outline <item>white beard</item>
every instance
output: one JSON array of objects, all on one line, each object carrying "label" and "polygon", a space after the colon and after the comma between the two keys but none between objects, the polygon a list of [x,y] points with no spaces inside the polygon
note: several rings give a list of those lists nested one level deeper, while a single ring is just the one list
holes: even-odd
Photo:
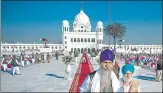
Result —
[{"label": "white beard", "polygon": [[[100,91],[102,92],[106,91],[104,92],[109,92],[110,88],[111,80],[111,69],[106,70],[102,69],[101,71],[101,75],[100,79],[101,77],[100,82]],[[105,88],[105,89],[104,90],[104,88]]]},{"label": "white beard", "polygon": [[129,78],[125,76],[123,76],[123,80],[127,83],[131,82],[133,78],[133,76],[129,77]]}]

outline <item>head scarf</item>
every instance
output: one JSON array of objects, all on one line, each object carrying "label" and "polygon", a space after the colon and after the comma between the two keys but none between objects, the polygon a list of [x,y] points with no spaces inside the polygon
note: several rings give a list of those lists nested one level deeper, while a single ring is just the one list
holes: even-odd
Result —
[{"label": "head scarf", "polygon": [[108,49],[104,50],[100,55],[100,63],[101,63],[106,60],[109,60],[113,62],[114,59],[114,55],[112,51]]},{"label": "head scarf", "polygon": [[122,69],[122,74],[125,75],[127,71],[133,72],[132,73],[133,75],[134,71],[135,70],[133,65],[131,64],[127,64],[123,66]]}]

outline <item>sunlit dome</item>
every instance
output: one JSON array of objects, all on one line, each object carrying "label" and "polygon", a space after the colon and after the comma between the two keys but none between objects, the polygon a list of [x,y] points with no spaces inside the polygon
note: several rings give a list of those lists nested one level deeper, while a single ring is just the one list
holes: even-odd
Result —
[{"label": "sunlit dome", "polygon": [[82,9],[79,14],[77,14],[74,21],[75,21],[75,23],[79,24],[88,25],[90,22],[89,18],[83,11]]},{"label": "sunlit dome", "polygon": [[63,20],[63,25],[69,25],[69,22],[67,20]]},{"label": "sunlit dome", "polygon": [[100,21],[98,21],[97,24],[97,26],[103,26],[103,23]]}]

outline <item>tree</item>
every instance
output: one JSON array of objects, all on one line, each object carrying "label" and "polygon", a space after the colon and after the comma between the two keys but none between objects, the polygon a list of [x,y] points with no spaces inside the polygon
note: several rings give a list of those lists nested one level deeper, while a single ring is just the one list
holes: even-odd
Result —
[{"label": "tree", "polygon": [[121,38],[125,35],[126,31],[126,27],[119,23],[113,23],[115,24],[108,25],[104,30],[106,35],[110,35],[109,34],[113,37],[114,43],[114,51],[116,54],[116,47],[115,49],[116,41],[116,40]]}]

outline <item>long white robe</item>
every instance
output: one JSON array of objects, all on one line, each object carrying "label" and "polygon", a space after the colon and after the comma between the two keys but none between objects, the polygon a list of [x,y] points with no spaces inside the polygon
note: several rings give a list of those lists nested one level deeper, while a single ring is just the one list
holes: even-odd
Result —
[{"label": "long white robe", "polygon": [[[100,92],[100,76],[101,68],[99,68],[96,72],[91,82],[90,81],[90,76],[88,75],[82,84],[80,88],[80,92],[91,92],[89,91],[94,92]],[[122,92],[123,90],[119,80],[117,78],[114,72],[112,70],[111,75],[112,83],[113,91],[116,92]]]}]

